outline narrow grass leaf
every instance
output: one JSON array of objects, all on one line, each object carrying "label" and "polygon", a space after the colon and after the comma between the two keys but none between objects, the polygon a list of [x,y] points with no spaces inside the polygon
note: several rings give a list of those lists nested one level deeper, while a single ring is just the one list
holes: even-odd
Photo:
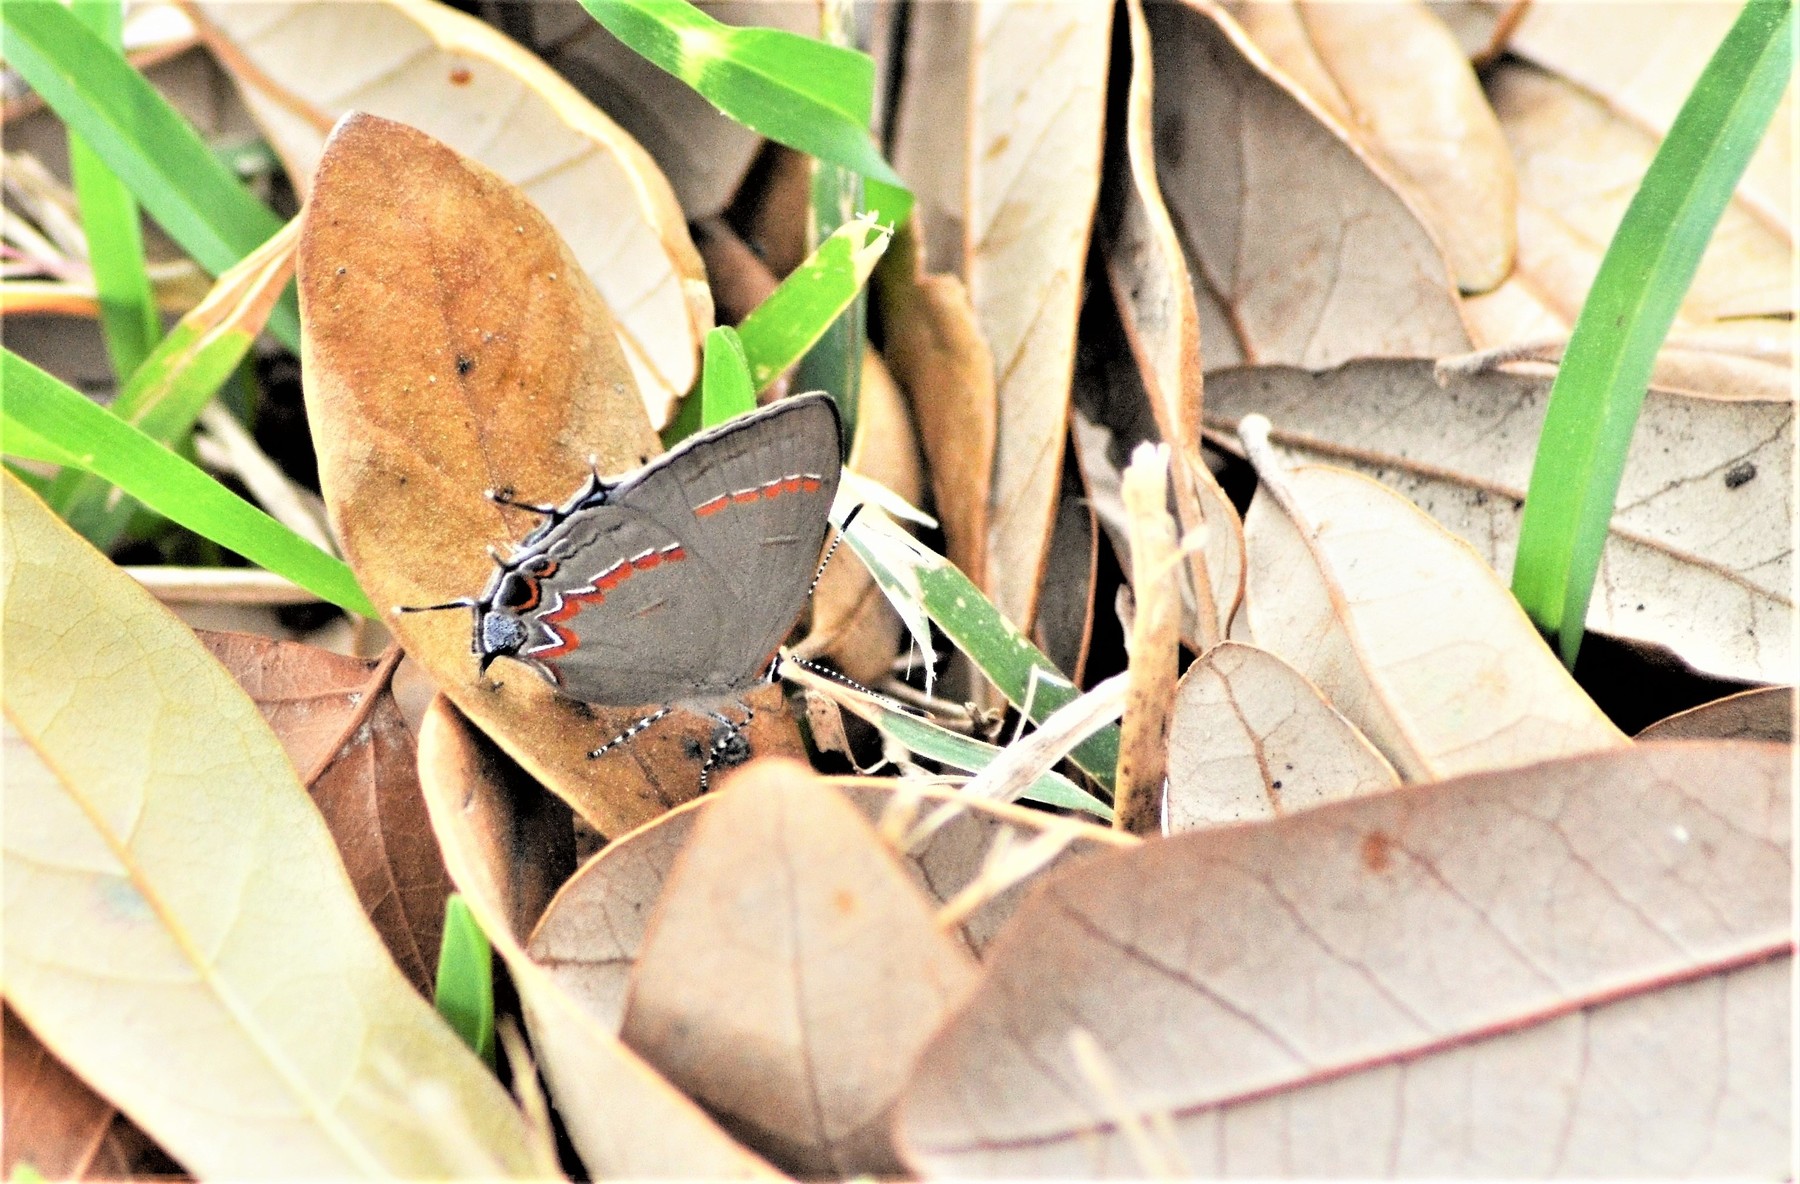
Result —
[{"label": "narrow grass leaf", "polygon": [[[796,383],[801,390],[826,390],[838,404],[847,439],[855,439],[864,355],[867,345],[866,318],[867,288],[860,291],[801,360],[796,371]],[[815,162],[812,168],[810,244],[815,247],[853,219],[863,200],[862,178],[850,170],[829,163]],[[833,5],[827,4],[824,11],[833,12]]]},{"label": "narrow grass leaf", "polygon": [[[162,324],[145,264],[138,205],[127,187],[111,172],[80,135],[72,131],[68,135],[70,172],[88,248],[88,259],[100,308],[100,320],[112,365],[121,384],[137,369],[161,338]],[[122,21],[121,0],[75,0],[70,11],[111,48],[119,50]]]},{"label": "narrow grass leaf", "polygon": [[[57,0],[10,0],[0,10],[5,59],[126,186],[163,229],[206,270],[217,276],[280,230],[281,221],[229,172],[190,125],[124,58]],[[290,293],[271,318],[270,330],[292,349],[299,350],[298,304]]]},{"label": "narrow grass leaf", "polygon": [[[108,410],[159,443],[172,446],[187,435],[201,411],[238,368],[292,276],[298,219],[222,275],[207,296],[185,315],[129,381]],[[102,551],[108,550],[124,530],[138,503],[114,493],[111,483],[76,467],[64,471],[50,487],[48,501],[64,520]]]},{"label": "narrow grass leaf", "polygon": [[[884,735],[917,754],[966,772],[978,772],[988,767],[1003,750],[907,713],[890,710],[874,722]],[[1113,817],[1111,808],[1064,776],[1053,771],[1038,777],[1020,796],[1026,800],[1085,812],[1107,822]]]},{"label": "narrow grass leaf", "polygon": [[718,424],[755,409],[755,394],[748,362],[742,342],[734,329],[720,325],[709,331],[704,346],[702,391],[703,419],[706,427]]},{"label": "narrow grass leaf", "polygon": [[1792,6],[1789,0],[1750,0],[1691,91],[1613,237],[1576,324],[1552,389],[1522,519],[1512,590],[1538,626],[1557,634],[1564,663],[1574,664],[1629,445],[1658,352],[1713,232],[1790,79],[1792,64]]},{"label": "narrow grass leaf", "polygon": [[760,391],[803,356],[830,327],[834,319],[855,300],[891,239],[891,231],[879,228],[870,217],[860,217],[841,226],[737,327],[749,364],[752,381]]},{"label": "narrow grass leaf", "polygon": [[660,68],[687,83],[727,116],[775,141],[856,172],[871,182],[867,195],[871,210],[891,226],[905,221],[913,198],[897,174],[880,154],[869,133],[873,94],[873,61],[865,54],[780,30],[732,27],[716,20],[684,0],[581,0],[584,8],[623,43]]},{"label": "narrow grass leaf", "polygon": [[434,1000],[437,1011],[478,1055],[492,1068],[495,1064],[495,1012],[492,967],[492,949],[466,901],[460,893],[452,893],[447,900],[436,979]]},{"label": "narrow grass leaf", "polygon": [[67,458],[112,483],[153,510],[317,594],[322,599],[369,618],[378,616],[346,566],[229,490],[206,473],[9,350],[0,350],[0,384],[7,392],[7,441],[10,448],[16,425],[63,450]]},{"label": "narrow grass leaf", "polygon": [[[845,536],[905,619],[909,615],[902,602],[916,603],[975,664],[994,685],[1033,722],[1040,723],[1081,693],[956,567],[884,521],[880,514],[860,514]],[[1113,787],[1119,747],[1119,728],[1111,724],[1082,743],[1070,755],[1074,763],[1108,791]]]}]

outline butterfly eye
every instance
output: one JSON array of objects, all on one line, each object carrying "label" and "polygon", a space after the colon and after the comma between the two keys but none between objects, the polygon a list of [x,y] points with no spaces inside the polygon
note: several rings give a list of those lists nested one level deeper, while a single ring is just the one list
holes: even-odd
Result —
[{"label": "butterfly eye", "polygon": [[528,610],[537,604],[539,597],[538,589],[534,580],[514,574],[506,578],[493,601],[499,609],[518,611]]},{"label": "butterfly eye", "polygon": [[546,556],[539,556],[531,559],[524,564],[521,570],[527,575],[540,578],[552,576],[557,572],[559,566],[556,561]]}]

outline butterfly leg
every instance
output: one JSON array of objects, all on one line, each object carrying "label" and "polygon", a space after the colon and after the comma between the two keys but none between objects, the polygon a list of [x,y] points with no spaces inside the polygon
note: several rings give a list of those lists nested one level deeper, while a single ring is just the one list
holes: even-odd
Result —
[{"label": "butterfly leg", "polygon": [[621,733],[588,754],[589,759],[596,759],[615,747],[628,742],[643,731],[673,712],[673,706],[663,706],[656,711],[636,721]]},{"label": "butterfly leg", "polygon": [[545,505],[521,502],[514,499],[510,488],[494,488],[485,491],[485,496],[490,502],[504,507],[521,509],[547,517],[554,517],[559,509],[553,505]]},{"label": "butterfly leg", "polygon": [[743,719],[734,721],[722,713],[711,711],[705,712],[720,725],[714,732],[713,742],[700,771],[700,791],[703,795],[708,789],[711,770],[720,766],[731,768],[746,762],[751,754],[744,730],[755,716],[754,709],[740,701],[738,705],[745,712]]}]

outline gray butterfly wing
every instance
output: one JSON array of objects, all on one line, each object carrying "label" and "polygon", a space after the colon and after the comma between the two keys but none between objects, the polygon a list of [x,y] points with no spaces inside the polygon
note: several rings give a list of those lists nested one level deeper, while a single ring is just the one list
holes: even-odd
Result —
[{"label": "gray butterfly wing", "polygon": [[829,396],[814,394],[785,400],[693,437],[602,495],[546,535],[539,545],[560,564],[556,575],[545,581],[543,601],[531,617],[534,641],[521,655],[547,667],[565,694],[596,704],[647,704],[743,690],[753,682],[804,606],[824,539],[841,467],[838,416]]}]

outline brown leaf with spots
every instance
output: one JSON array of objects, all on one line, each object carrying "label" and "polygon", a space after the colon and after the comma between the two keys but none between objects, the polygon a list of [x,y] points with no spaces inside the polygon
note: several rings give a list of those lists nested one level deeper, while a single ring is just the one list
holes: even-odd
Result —
[{"label": "brown leaf with spots", "polygon": [[[642,946],[649,918],[677,856],[690,838],[695,823],[717,798],[710,796],[685,805],[608,845],[573,876],[550,904],[529,943],[531,954],[597,1019],[616,1031],[623,1017],[629,974]],[[1013,805],[963,799],[967,807],[908,851],[901,864],[928,898],[946,905],[975,881],[992,851],[1019,847],[1042,834],[1055,816]],[[886,834],[903,832],[957,794],[942,789],[915,790],[889,778],[835,778],[827,781]],[[1025,884],[992,898],[958,925],[957,934],[978,957],[1024,896]],[[1100,827],[1084,826],[1046,869],[1135,841]]]},{"label": "brown leaf with spots", "polygon": [[801,764],[762,760],[735,775],[698,819],[657,903],[633,973],[622,1028],[623,1039],[754,1146],[803,1175],[839,1177],[898,1172],[886,1119],[915,1053],[976,977],[974,961],[958,941],[935,926],[932,908],[859,812]]},{"label": "brown leaf with spots", "polygon": [[390,682],[399,651],[372,663],[309,646],[247,634],[198,631],[199,639],[247,693],[269,723],[331,831],[361,903],[403,973],[426,998],[432,997],[446,899],[451,888],[419,789],[414,738],[392,696]]},{"label": "brown leaf with spots", "polygon": [[896,1126],[910,1166],[928,1177],[1117,1176],[1781,1176],[1791,1161],[1791,776],[1784,746],[1715,742],[1635,746],[1379,794],[1267,823],[1213,828],[1098,857],[1042,883],[991,948],[981,987],[921,1055]]},{"label": "brown leaf with spots", "polygon": [[[376,606],[429,605],[479,594],[493,570],[486,547],[515,543],[539,522],[537,515],[487,502],[482,492],[499,488],[526,502],[562,502],[589,477],[589,457],[603,474],[627,472],[662,451],[639,401],[608,310],[549,223],[508,183],[416,130],[371,116],[351,115],[338,125],[321,161],[299,250],[306,395],[323,490],[347,558]],[[389,616],[405,647],[470,718],[605,834],[619,833],[697,792],[696,778],[657,783],[638,761],[590,761],[587,754],[646,713],[639,708],[592,708],[560,695],[522,665],[502,661],[481,678],[470,650],[468,612],[448,611]]]}]

